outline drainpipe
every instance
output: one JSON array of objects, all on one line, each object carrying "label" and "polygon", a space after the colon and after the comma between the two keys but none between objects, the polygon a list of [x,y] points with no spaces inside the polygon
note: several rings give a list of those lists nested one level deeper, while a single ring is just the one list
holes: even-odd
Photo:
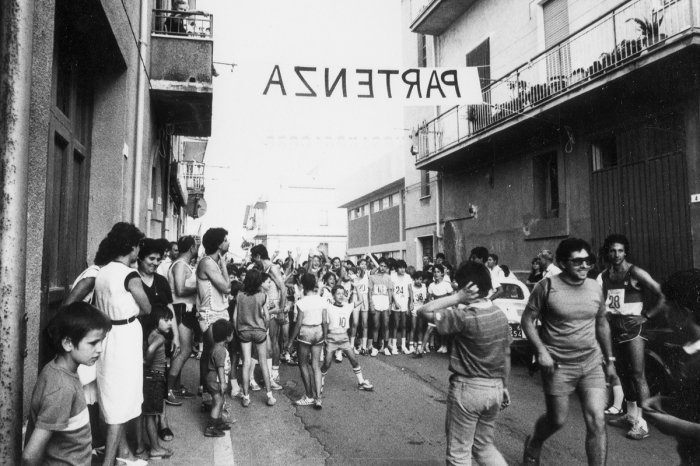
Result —
[{"label": "drainpipe", "polygon": [[20,464],[23,415],[23,383],[24,369],[23,352],[25,347],[26,327],[25,299],[28,167],[29,153],[30,91],[32,56],[34,0],[9,0],[0,2],[0,102],[0,184],[1,188],[0,221],[0,320],[0,402],[0,464]]},{"label": "drainpipe", "polygon": [[[438,240],[442,238],[440,226],[440,204],[439,181],[439,172],[436,171],[435,185],[436,221],[436,239]],[[439,36],[433,36],[433,66],[438,68]],[[439,115],[439,107],[435,105],[434,110],[434,118],[437,118]],[[436,251],[439,250],[438,244],[434,245]]]},{"label": "drainpipe", "polygon": [[[141,181],[143,158],[143,151],[144,115],[146,84],[148,79],[143,65],[140,60],[137,62],[138,72],[137,105],[136,126],[136,135],[134,165],[134,179],[133,194],[132,221],[138,228],[140,217],[141,191]],[[139,52],[145,64],[148,61],[146,56],[149,31],[149,0],[141,0],[140,5],[140,31]]]}]

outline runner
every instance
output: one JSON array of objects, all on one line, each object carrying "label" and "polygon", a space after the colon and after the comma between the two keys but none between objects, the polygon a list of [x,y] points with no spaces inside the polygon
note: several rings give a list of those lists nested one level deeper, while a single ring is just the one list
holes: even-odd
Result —
[{"label": "runner", "polygon": [[[418,316],[416,311],[417,307],[421,306],[425,303],[427,296],[427,288],[423,282],[423,272],[418,271],[413,274],[413,283],[410,285],[413,298],[413,306],[411,310],[412,328],[412,339],[410,343],[409,350],[410,354],[415,352],[418,356],[422,356],[423,351],[422,340],[422,330]],[[416,344],[418,345],[416,349]]]},{"label": "runner", "polygon": [[379,270],[378,273],[370,275],[368,282],[370,296],[369,303],[370,314],[373,323],[372,340],[368,343],[371,348],[371,356],[376,357],[379,352],[376,347],[379,338],[380,318],[382,327],[384,352],[385,356],[391,356],[391,352],[389,348],[389,316],[390,310],[393,304],[393,289],[391,280],[388,270],[388,263],[386,258],[382,257],[377,261]]},{"label": "runner", "polygon": [[[638,441],[649,436],[647,425],[642,416],[641,404],[650,396],[645,374],[645,339],[642,335],[643,325],[664,308],[665,299],[660,286],[648,273],[639,267],[626,261],[629,250],[629,241],[624,235],[614,234],[607,237],[604,242],[604,248],[610,265],[597,279],[603,288],[606,308],[610,315],[610,326],[615,351],[618,359],[615,365],[618,370],[620,381],[627,396],[627,413],[619,418],[609,421],[609,425],[616,427],[631,427],[627,436]],[[643,310],[643,293],[645,289],[655,297],[655,304],[649,311]]]},{"label": "runner", "polygon": [[[341,269],[340,286],[342,286],[344,291],[344,302],[350,304],[356,304],[358,301],[354,284],[352,277],[355,272],[354,268],[350,269],[349,267],[342,267]],[[359,306],[353,306],[352,318],[352,322],[356,322],[359,318],[361,302]],[[336,351],[334,356],[336,362],[341,363],[343,359],[343,352],[340,350]],[[351,336],[349,342],[355,354],[359,354],[359,350],[355,349],[355,337]]]},{"label": "runner", "polygon": [[[451,283],[444,281],[444,267],[440,264],[435,264],[433,267],[433,281],[428,287],[428,293],[426,301],[427,302],[452,294],[453,290]],[[427,323],[427,327],[424,333],[422,345],[423,347],[422,352],[416,354],[421,354],[424,352],[429,352],[428,343],[435,327],[435,325],[431,323]],[[441,345],[437,352],[440,353],[447,353],[447,349],[445,346]]]},{"label": "runner", "polygon": [[399,355],[397,340],[400,334],[401,348],[403,354],[409,354],[414,353],[406,347],[406,322],[408,313],[413,311],[412,277],[406,273],[407,263],[403,260],[396,261],[396,274],[392,281],[394,296],[394,305],[392,313],[394,324],[392,331],[393,338],[391,341],[393,355]]},{"label": "runner", "polygon": [[[366,257],[358,261],[359,272],[354,279],[355,287],[358,299],[362,303],[359,309],[362,328],[362,340],[359,352],[364,356],[368,356],[368,345],[367,347],[368,335],[369,296],[368,292],[369,288],[369,274],[367,265],[368,263]],[[355,338],[359,322],[356,319],[351,324],[351,338]]]}]

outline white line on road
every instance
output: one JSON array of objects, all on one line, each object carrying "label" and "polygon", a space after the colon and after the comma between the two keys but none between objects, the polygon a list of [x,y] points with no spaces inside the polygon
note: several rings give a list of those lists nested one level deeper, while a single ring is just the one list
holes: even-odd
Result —
[{"label": "white line on road", "polygon": [[230,436],[230,431],[224,431],[225,435],[224,437],[217,438],[215,442],[214,455],[214,466],[234,466],[234,456],[232,446],[232,440]]}]

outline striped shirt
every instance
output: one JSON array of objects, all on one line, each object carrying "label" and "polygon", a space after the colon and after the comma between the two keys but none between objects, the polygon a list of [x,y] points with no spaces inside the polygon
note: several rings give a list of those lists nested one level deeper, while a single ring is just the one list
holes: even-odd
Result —
[{"label": "striped shirt", "polygon": [[510,358],[511,333],[507,318],[504,313],[489,300],[473,304],[466,308],[442,310],[435,312],[435,324],[440,334],[454,334],[455,338],[452,346],[449,369],[455,374],[467,377],[490,378],[506,378],[506,358]]}]

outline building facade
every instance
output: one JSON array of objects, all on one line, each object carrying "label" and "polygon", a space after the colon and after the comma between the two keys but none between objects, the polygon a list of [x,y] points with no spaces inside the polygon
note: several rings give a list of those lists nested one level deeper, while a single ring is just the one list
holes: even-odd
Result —
[{"label": "building facade", "polygon": [[414,167],[438,172],[440,191],[437,235],[450,263],[460,263],[474,246],[486,246],[514,271],[526,270],[540,248],[553,249],[561,239],[571,236],[585,238],[597,249],[609,233],[623,233],[631,240],[630,259],[661,280],[674,271],[699,265],[700,248],[691,241],[700,227],[700,210],[693,194],[698,192],[699,102],[697,46],[700,6],[699,0],[608,0],[592,4],[570,0],[520,2],[511,0],[433,1],[403,0],[404,66],[478,66],[484,104],[406,110],[404,123],[414,131],[405,152],[415,152]]},{"label": "building facade", "polygon": [[[0,323],[6,336],[0,362],[4,381],[0,401],[3,419],[19,419],[20,427],[4,421],[0,441],[4,446],[0,462],[16,464],[22,424],[37,375],[52,352],[41,337],[44,327],[56,313],[77,275],[91,263],[98,245],[117,221],[131,221],[149,236],[174,239],[185,230],[188,197],[182,151],[177,147],[185,136],[205,138],[211,134],[212,84],[212,16],[196,11],[194,0],[181,20],[183,28],[172,28],[170,0],[148,0],[125,2],[52,0],[39,2],[2,2],[2,81],[14,83],[2,93],[3,111],[2,144],[3,167],[12,159],[14,174],[3,170],[3,185],[8,201],[0,210],[5,227],[0,234],[2,245],[14,241],[14,249],[3,247],[0,262],[13,272],[0,274],[0,287],[13,290],[13,304],[3,300],[4,316]],[[13,127],[27,126],[26,140],[13,139]],[[18,95],[29,96],[24,108]]]}]

